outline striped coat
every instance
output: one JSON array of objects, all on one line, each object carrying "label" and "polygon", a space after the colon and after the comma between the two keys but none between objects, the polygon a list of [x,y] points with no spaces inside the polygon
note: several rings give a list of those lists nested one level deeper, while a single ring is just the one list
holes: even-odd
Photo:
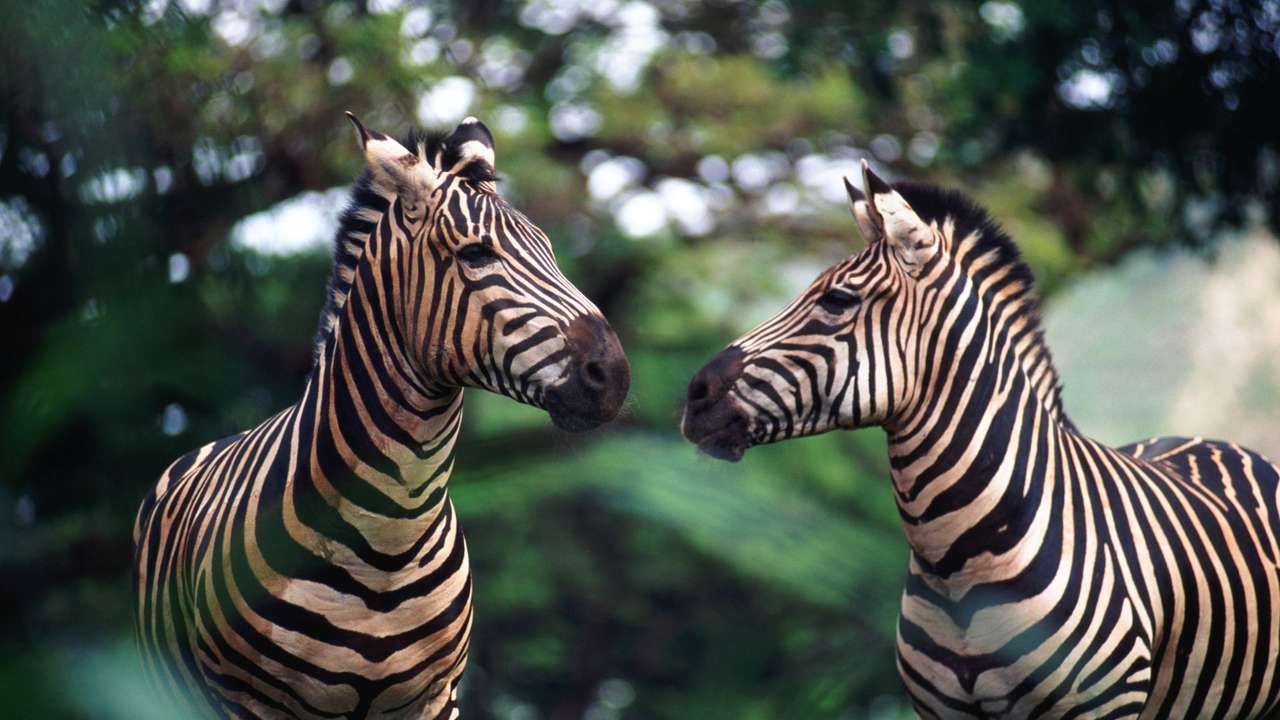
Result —
[{"label": "striped coat", "polygon": [[1031,275],[1011,242],[983,211],[956,193],[907,183],[890,187],[864,166],[863,193],[848,186],[852,212],[868,244],[863,251],[830,269],[785,309],[726,348],[690,382],[683,433],[710,454],[736,461],[753,445],[840,429],[881,425],[888,437],[892,484],[911,555],[898,628],[898,667],[919,715],[928,718],[1256,718],[1280,704],[1280,471],[1258,454],[1228,443],[1168,437],[1115,449],[1089,438],[1072,424],[1062,408],[1058,379],[1040,329]]},{"label": "striped coat", "polygon": [[346,717],[428,718],[457,716],[457,683],[465,666],[472,615],[472,583],[465,542],[447,490],[462,420],[463,387],[485,388],[546,409],[556,424],[572,431],[593,427],[615,416],[627,391],[630,370],[616,337],[597,309],[558,272],[547,236],[495,193],[493,139],[483,125],[469,118],[447,137],[415,135],[403,144],[355,123],[368,162],[337,236],[334,271],[316,345],[316,362],[298,402],[254,428],[187,453],[168,468],[140,508],[134,533],[139,645],[149,674],[166,696],[200,716],[329,718]]}]

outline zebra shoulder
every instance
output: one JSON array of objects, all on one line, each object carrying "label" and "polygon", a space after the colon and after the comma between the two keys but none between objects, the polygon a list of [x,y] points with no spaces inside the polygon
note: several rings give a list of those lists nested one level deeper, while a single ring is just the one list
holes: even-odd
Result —
[{"label": "zebra shoulder", "polygon": [[1203,439],[1196,437],[1167,436],[1165,437],[1155,437],[1118,447],[1119,451],[1137,458],[1153,462],[1161,461],[1191,451],[1205,443]]},{"label": "zebra shoulder", "polygon": [[1117,448],[1122,452],[1150,462],[1162,464],[1175,470],[1180,475],[1212,488],[1231,485],[1258,489],[1273,496],[1280,485],[1280,468],[1260,453],[1230,442],[1182,437],[1159,437]]},{"label": "zebra shoulder", "polygon": [[194,474],[199,473],[207,462],[244,437],[248,431],[242,431],[191,450],[173,461],[161,474],[157,482],[144,497],[135,518],[133,533],[134,546],[139,542],[144,525],[158,502],[173,486]]}]

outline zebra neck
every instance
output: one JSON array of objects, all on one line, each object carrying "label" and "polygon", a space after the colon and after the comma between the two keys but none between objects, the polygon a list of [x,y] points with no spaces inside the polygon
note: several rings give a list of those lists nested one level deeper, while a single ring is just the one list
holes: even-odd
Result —
[{"label": "zebra neck", "polygon": [[391,553],[415,543],[448,505],[446,487],[453,466],[455,441],[461,425],[463,392],[458,388],[438,389],[422,383],[405,356],[374,327],[359,327],[360,294],[353,294],[342,320],[336,326],[331,349],[320,357],[303,397],[300,428],[303,446],[311,448],[307,473],[294,481],[305,480],[333,505],[339,505],[345,521],[361,530],[366,537],[380,537]]},{"label": "zebra neck", "polygon": [[[1030,559],[1037,538],[1049,520],[1045,515],[1051,504],[1045,485],[1051,484],[1064,429],[1052,408],[1046,407],[1036,382],[1028,375],[1017,352],[1010,347],[989,360],[987,352],[974,353],[974,365],[961,364],[951,373],[940,373],[939,383],[948,377],[955,379],[938,391],[926,394],[935,410],[909,430],[889,429],[889,452],[896,497],[915,567],[925,576],[957,595],[974,585],[1016,575]],[[975,340],[985,349],[985,333]]]}]

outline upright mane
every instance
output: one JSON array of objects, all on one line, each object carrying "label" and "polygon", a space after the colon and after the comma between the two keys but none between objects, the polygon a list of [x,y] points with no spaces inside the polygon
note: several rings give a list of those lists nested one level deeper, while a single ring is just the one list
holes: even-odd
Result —
[{"label": "upright mane", "polygon": [[[1035,286],[1034,274],[1022,258],[1017,246],[999,224],[987,211],[960,192],[927,184],[906,181],[894,183],[894,187],[926,223],[934,221],[942,228],[949,219],[953,226],[951,253],[969,276],[977,280],[999,270],[1005,271],[1005,278],[989,292],[998,289],[1004,297],[1001,302],[1012,308],[1013,318],[1025,321],[1031,345],[1025,356],[1024,367],[1049,412],[1068,427],[1072,426],[1061,401],[1061,382],[1044,337],[1040,311],[1040,298]],[[975,260],[985,260],[975,269]],[[987,307],[991,307],[991,298],[985,298]]]},{"label": "upright mane", "polygon": [[[366,242],[389,205],[388,200],[374,190],[370,173],[367,167],[355,181],[347,206],[340,218],[332,249],[333,265],[325,296],[326,300],[320,315],[318,328],[313,343],[313,368],[328,349],[333,337],[336,324],[350,292],[358,263],[363,254]],[[428,132],[415,128],[399,143],[420,157],[433,158],[443,149],[445,133]]]}]

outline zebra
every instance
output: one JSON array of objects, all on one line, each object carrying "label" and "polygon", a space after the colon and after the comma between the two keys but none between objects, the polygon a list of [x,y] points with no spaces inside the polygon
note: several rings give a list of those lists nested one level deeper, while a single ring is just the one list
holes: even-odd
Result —
[{"label": "zebra", "polygon": [[198,716],[326,718],[457,718],[457,686],[467,660],[472,616],[472,583],[465,541],[447,491],[462,415],[464,387],[488,390],[545,409],[556,426],[571,431],[589,430],[616,417],[628,391],[631,370],[617,337],[598,309],[559,272],[548,236],[496,192],[494,141],[487,127],[470,117],[446,135],[414,132],[401,143],[350,117],[366,160],[335,238],[335,261],[314,347],[314,363],[298,401],[254,428],[190,451],[170,465],[141,505],[134,528],[137,638],[147,675],[163,693]]},{"label": "zebra", "polygon": [[714,457],[737,462],[751,446],[841,429],[881,426],[886,434],[895,501],[911,552],[896,634],[897,668],[918,716],[929,718],[1255,718],[1276,708],[1280,690],[1279,469],[1257,453],[1227,442],[1168,436],[1113,449],[1082,434],[1064,413],[1059,379],[1042,332],[1032,274],[1008,236],[988,214],[958,192],[910,182],[888,184],[862,163],[863,190],[845,180],[850,208],[867,246],[827,270],[785,308],[726,347],[691,379],[681,424],[684,436]]}]

